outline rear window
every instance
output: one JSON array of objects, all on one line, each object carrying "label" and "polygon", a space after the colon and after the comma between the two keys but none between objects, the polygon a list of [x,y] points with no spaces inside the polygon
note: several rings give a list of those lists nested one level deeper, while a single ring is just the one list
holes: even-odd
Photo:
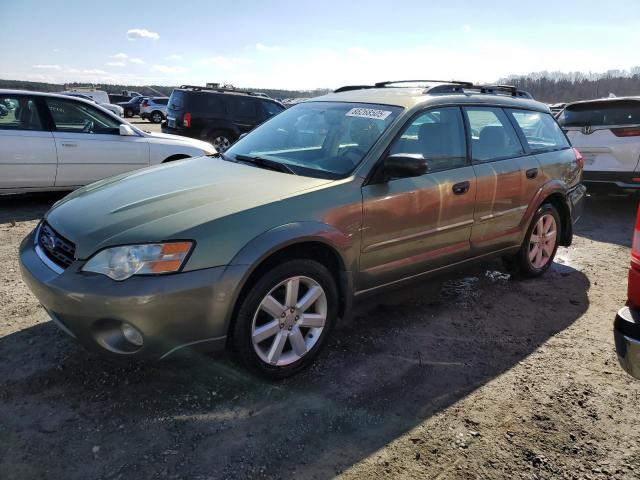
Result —
[{"label": "rear window", "polygon": [[185,92],[178,90],[173,90],[169,99],[168,107],[169,109],[178,110],[182,109],[184,106],[184,100]]},{"label": "rear window", "polygon": [[640,101],[619,100],[615,101],[602,101],[576,104],[567,106],[558,119],[560,125],[568,127],[600,126],[623,125],[633,125],[640,124]]},{"label": "rear window", "polygon": [[507,111],[509,111],[524,134],[529,147],[534,151],[555,150],[567,148],[570,146],[566,138],[561,129],[553,118],[548,113],[512,109]]}]

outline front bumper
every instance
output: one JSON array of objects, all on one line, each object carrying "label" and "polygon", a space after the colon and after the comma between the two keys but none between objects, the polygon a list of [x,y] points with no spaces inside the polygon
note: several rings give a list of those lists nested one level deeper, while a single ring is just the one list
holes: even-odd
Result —
[{"label": "front bumper", "polygon": [[[23,240],[20,249],[20,266],[23,279],[56,323],[66,332],[74,337],[88,350],[115,357],[132,356],[148,359],[164,358],[184,347],[195,347],[209,351],[225,348],[228,324],[236,285],[232,267],[219,267],[159,276],[134,276],[122,282],[116,282],[103,275],[79,271],[83,261],[76,261],[61,273],[57,273],[44,263],[34,250],[34,232]],[[144,341],[141,347],[129,342],[122,332],[122,323],[132,325],[140,332]]]},{"label": "front bumper", "polygon": [[614,338],[618,359],[620,364],[626,372],[636,378],[640,378],[640,310],[635,309],[628,307],[623,307],[617,314],[614,323]]}]

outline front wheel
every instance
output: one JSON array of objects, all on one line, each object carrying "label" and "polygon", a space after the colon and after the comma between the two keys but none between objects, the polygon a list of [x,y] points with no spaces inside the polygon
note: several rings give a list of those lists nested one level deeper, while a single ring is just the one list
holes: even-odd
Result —
[{"label": "front wheel", "polygon": [[521,275],[532,278],[542,275],[551,265],[556,254],[561,233],[561,221],[557,210],[552,204],[543,204],[537,211],[533,217],[520,250],[515,256],[507,259],[507,265]]},{"label": "front wheel", "polygon": [[232,331],[232,345],[241,363],[249,369],[272,379],[285,378],[298,372],[311,364],[326,342],[338,314],[338,291],[332,275],[323,265],[311,260],[298,259],[288,261],[264,273],[243,299]]}]

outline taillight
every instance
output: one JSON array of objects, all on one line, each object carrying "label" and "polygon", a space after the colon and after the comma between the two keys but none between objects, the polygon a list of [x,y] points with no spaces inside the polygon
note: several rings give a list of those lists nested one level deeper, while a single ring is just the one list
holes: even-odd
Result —
[{"label": "taillight", "polygon": [[143,107],[147,107],[148,106],[148,102],[147,100],[143,100],[142,105]]},{"label": "taillight", "polygon": [[183,119],[182,124],[183,122],[183,127],[187,127],[186,128],[190,127],[191,123],[191,114],[188,112],[183,115]]},{"label": "taillight", "polygon": [[615,136],[620,137],[631,137],[640,136],[640,127],[626,127],[622,128],[612,128],[611,131]]},{"label": "taillight", "polygon": [[579,168],[583,170],[584,168],[584,159],[581,153],[578,149],[574,147],[573,149],[575,156],[576,161]]},{"label": "taillight", "polygon": [[632,243],[631,258],[631,264],[628,277],[628,288],[627,292],[628,300],[628,305],[640,308],[640,209],[639,207],[637,214]]}]

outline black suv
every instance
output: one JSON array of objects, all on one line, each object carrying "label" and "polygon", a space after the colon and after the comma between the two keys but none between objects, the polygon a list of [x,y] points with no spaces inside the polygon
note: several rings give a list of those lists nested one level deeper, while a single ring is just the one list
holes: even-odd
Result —
[{"label": "black suv", "polygon": [[212,143],[218,151],[224,151],[244,133],[248,132],[261,123],[284,110],[284,106],[277,101],[263,97],[255,93],[239,90],[209,88],[184,85],[179,88],[174,89],[170,97],[167,110],[167,120],[162,125],[162,132],[181,135],[204,140]]}]

